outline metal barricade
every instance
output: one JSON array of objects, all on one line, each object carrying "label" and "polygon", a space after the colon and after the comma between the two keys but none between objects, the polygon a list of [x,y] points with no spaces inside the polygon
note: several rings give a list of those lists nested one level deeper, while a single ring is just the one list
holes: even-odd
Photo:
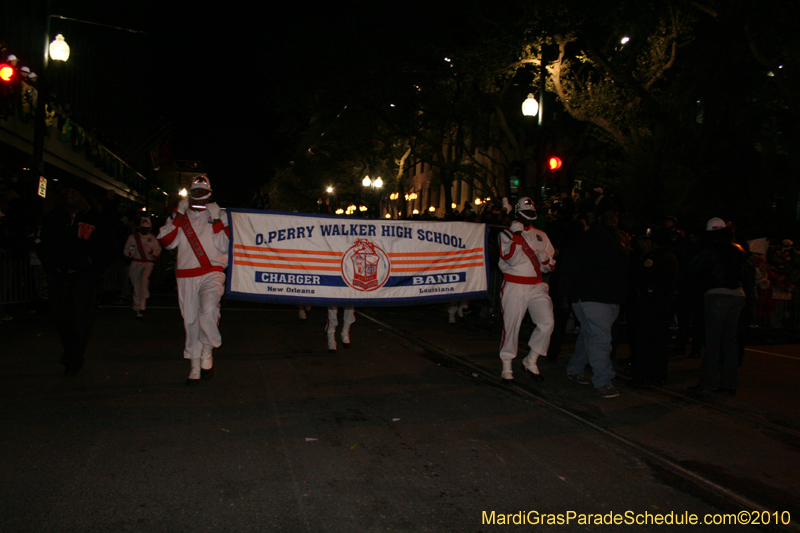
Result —
[{"label": "metal barricade", "polygon": [[[46,297],[46,280],[41,266],[34,264],[28,251],[16,251],[0,250],[0,304],[13,304],[33,302]],[[123,260],[117,259],[102,272],[99,288],[99,292],[112,292],[124,289],[128,281]]]},{"label": "metal barricade", "polygon": [[30,264],[30,258],[26,252],[2,250],[0,254],[0,304],[18,303],[36,300],[35,276],[33,268]]}]

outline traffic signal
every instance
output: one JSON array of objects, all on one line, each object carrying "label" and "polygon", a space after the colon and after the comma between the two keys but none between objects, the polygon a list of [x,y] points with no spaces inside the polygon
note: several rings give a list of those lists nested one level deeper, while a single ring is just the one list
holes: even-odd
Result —
[{"label": "traffic signal", "polygon": [[558,157],[554,156],[549,158],[548,163],[548,167],[551,172],[560,169],[562,166],[562,160]]},{"label": "traffic signal", "polygon": [[15,69],[10,65],[3,62],[0,66],[0,115],[5,116],[9,116],[13,111],[13,96],[15,93],[15,86],[17,83],[17,74]]},{"label": "traffic signal", "polygon": [[4,84],[9,84],[13,82],[15,75],[15,71],[13,67],[6,63],[2,63],[4,64],[0,64],[0,81]]}]

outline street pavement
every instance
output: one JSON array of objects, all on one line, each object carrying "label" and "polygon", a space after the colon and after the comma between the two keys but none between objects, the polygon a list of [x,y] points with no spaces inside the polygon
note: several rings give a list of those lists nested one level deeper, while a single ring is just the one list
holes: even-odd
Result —
[{"label": "street pavement", "polygon": [[[449,325],[445,306],[360,309],[351,332],[351,348],[328,354],[325,335],[326,309],[313,308],[301,322],[296,307],[261,305],[224,300],[221,325],[224,346],[215,352],[215,377],[192,388],[184,384],[190,365],[182,359],[183,328],[175,294],[154,294],[144,319],[137,320],[128,306],[101,306],[83,372],[67,378],[58,362],[60,348],[54,329],[42,314],[19,314],[1,326],[0,435],[0,532],[134,531],[399,532],[570,531],[757,530],[751,526],[585,525],[582,518],[634,520],[666,514],[676,521],[689,512],[699,517],[763,507],[771,521],[793,519],[783,530],[796,531],[800,507],[800,407],[795,390],[800,372],[800,351],[794,345],[753,347],[747,352],[736,397],[684,396],[696,375],[699,359],[672,358],[670,384],[663,390],[633,391],[616,378],[621,397],[606,400],[566,377],[564,368],[572,349],[567,345],[558,363],[542,363],[545,383],[534,383],[517,368],[516,385],[501,384],[497,354],[501,323],[477,312]],[[522,518],[532,521],[548,512],[570,521],[562,525],[512,524]]]}]

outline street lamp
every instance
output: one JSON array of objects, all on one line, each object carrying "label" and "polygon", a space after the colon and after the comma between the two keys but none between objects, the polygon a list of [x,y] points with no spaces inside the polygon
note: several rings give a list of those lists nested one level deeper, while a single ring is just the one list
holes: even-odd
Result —
[{"label": "street lamp", "polygon": [[45,118],[49,92],[47,75],[48,71],[48,57],[56,61],[66,62],[69,57],[70,49],[62,34],[58,34],[53,41],[47,44],[50,28],[50,15],[48,11],[46,19],[45,32],[45,47],[42,72],[39,82],[39,91],[42,96],[38,102],[38,109],[35,117],[31,172],[33,182],[42,181],[44,172],[44,141],[46,129]]},{"label": "street lamp", "polygon": [[[367,175],[362,179],[362,186],[369,187],[372,191],[382,188],[383,182],[380,176],[373,180]],[[366,208],[360,210],[362,211],[366,211]],[[378,210],[380,212],[380,206]]]},{"label": "street lamp", "polygon": [[526,99],[522,104],[522,112],[524,116],[528,116],[532,117],[537,115],[539,110],[539,104],[535,98],[533,93],[529,93],[528,97]]},{"label": "street lamp", "polygon": [[50,58],[57,61],[67,61],[70,54],[70,48],[64,39],[63,34],[58,34],[55,38],[49,45],[49,50]]},{"label": "street lamp", "polygon": [[367,174],[362,181],[362,186],[366,187],[370,187],[373,189],[378,188],[382,188],[383,182],[380,176],[375,179],[376,180],[371,180]]}]

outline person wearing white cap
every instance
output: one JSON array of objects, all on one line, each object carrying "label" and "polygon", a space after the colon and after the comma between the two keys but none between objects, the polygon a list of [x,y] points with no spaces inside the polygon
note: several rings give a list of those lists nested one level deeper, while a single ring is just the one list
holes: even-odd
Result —
[{"label": "person wearing white cap", "polygon": [[149,279],[153,269],[153,262],[160,256],[161,246],[158,241],[151,233],[152,223],[148,217],[141,218],[138,231],[129,236],[125,244],[124,255],[132,260],[129,270],[129,276],[133,286],[133,308],[137,318],[141,318],[146,308],[146,301],[149,296]]},{"label": "person wearing white cap", "polygon": [[186,385],[196,385],[201,378],[210,379],[213,374],[213,349],[219,347],[222,341],[218,326],[220,311],[219,302],[224,293],[225,271],[228,264],[229,230],[225,212],[214,202],[209,202],[212,191],[209,179],[203,175],[195,177],[189,191],[190,200],[186,198],[181,199],[176,209],[159,232],[158,239],[166,249],[177,249],[176,271],[180,309],[183,316],[186,334],[184,358],[190,360],[191,368]]},{"label": "person wearing white cap", "polygon": [[730,395],[735,394],[738,384],[738,372],[739,360],[737,334],[739,316],[746,303],[743,275],[746,253],[740,246],[734,243],[732,231],[721,218],[712,218],[707,223],[703,250],[688,263],[687,271],[704,297],[706,345],[697,385],[690,388],[693,392],[715,391]]},{"label": "person wearing white cap", "polygon": [[542,274],[552,271],[555,265],[554,248],[546,234],[532,225],[537,216],[531,198],[521,197],[515,207],[515,220],[508,229],[499,234],[500,254],[499,266],[504,279],[501,291],[501,301],[504,327],[500,353],[502,365],[501,377],[506,383],[513,380],[512,360],[517,356],[518,338],[521,324],[527,311],[536,326],[528,342],[530,352],[522,361],[524,369],[537,381],[543,380],[537,365],[538,358],[547,354],[550,339],[554,326],[553,308],[548,285],[542,281]]},{"label": "person wearing white cap", "polygon": [[32,74],[29,68],[25,66],[20,69],[20,104],[22,109],[23,117],[29,118],[35,110],[38,102],[38,91],[32,84],[35,80],[35,74]]}]

